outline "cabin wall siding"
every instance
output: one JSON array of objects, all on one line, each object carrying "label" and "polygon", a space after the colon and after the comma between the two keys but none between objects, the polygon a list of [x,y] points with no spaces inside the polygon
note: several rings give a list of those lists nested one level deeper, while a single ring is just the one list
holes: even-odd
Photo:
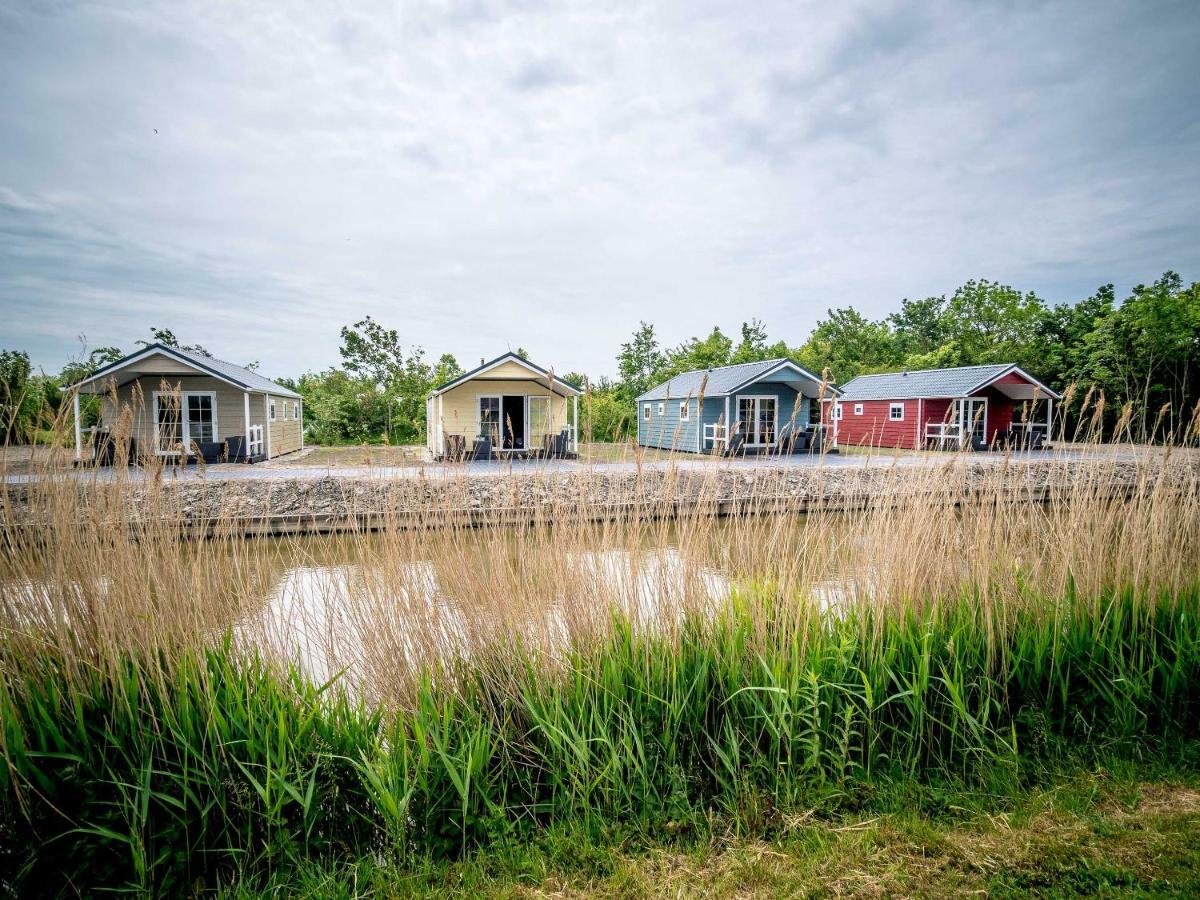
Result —
[{"label": "cabin wall siding", "polygon": [[[639,445],[661,449],[691,452],[710,449],[698,443],[703,441],[702,425],[723,423],[726,409],[726,397],[704,397],[702,416],[698,412],[697,398],[689,398],[690,421],[682,422],[678,418],[683,399],[638,401],[636,410],[638,426],[637,438]],[[788,385],[763,381],[728,397],[730,418],[735,424],[737,420],[737,397],[771,396],[777,399],[777,426],[781,427],[790,421],[794,412],[797,427],[808,426],[811,399],[800,395]],[[643,410],[650,405],[650,421],[646,421]],[[666,404],[663,414],[658,413],[659,402]]]},{"label": "cabin wall siding", "polygon": [[[153,452],[156,444],[152,393],[178,390],[182,392],[211,392],[215,394],[216,427],[214,437],[221,442],[232,436],[244,436],[246,432],[245,407],[245,390],[210,376],[170,375],[143,376],[117,388],[114,395],[110,392],[101,396],[101,424],[111,428],[119,428],[122,417],[128,417],[132,436],[136,440],[139,453]],[[301,449],[302,443],[303,402],[294,398],[271,395],[278,405],[276,422],[268,423],[267,394],[249,392],[250,425],[270,426],[271,458]],[[301,404],[301,418],[293,417],[293,402]],[[284,403],[288,407],[284,419]]]},{"label": "cabin wall siding", "polygon": [[[490,370],[487,378],[476,378],[432,398],[432,421],[437,422],[440,404],[440,426],[445,435],[462,435],[470,448],[478,434],[478,404],[480,396],[509,395],[550,397],[550,430],[555,433],[568,426],[568,411],[573,399],[553,393],[544,383],[532,380],[495,379],[490,377],[495,370]],[[436,446],[436,430],[431,427],[431,449]],[[528,369],[517,366],[521,372],[528,374]],[[506,366],[516,365],[509,362]]]},{"label": "cabin wall siding", "polygon": [[[638,401],[638,436],[639,444],[660,449],[696,452],[698,435],[700,431],[699,400],[693,397],[662,400]],[[681,422],[680,413],[685,403],[689,411],[689,419]],[[647,404],[650,408],[650,419],[648,423],[644,418],[644,410]],[[664,404],[664,413],[658,413],[660,403]],[[704,407],[710,407],[707,399]]]},{"label": "cabin wall siding", "polygon": [[[872,446],[884,449],[912,449],[919,446],[924,429],[923,420],[928,422],[928,412],[920,410],[920,402],[916,399],[902,400],[841,401],[842,418],[837,424],[837,442],[858,446]],[[902,421],[891,421],[890,416],[891,403],[904,403],[904,417]],[[824,423],[830,425],[833,403],[824,404]],[[863,410],[862,415],[854,415],[855,403],[861,403]]]},{"label": "cabin wall siding", "polygon": [[215,439],[222,441],[229,436],[244,434],[244,409],[241,389],[209,376],[172,375],[143,376],[101,396],[101,425],[118,429],[123,417],[128,417],[131,436],[136,440],[139,453],[154,451],[156,443],[154,423],[153,392],[211,392],[215,394]]},{"label": "cabin wall siding", "polygon": [[267,404],[273,399],[276,405],[276,418],[274,422],[268,422],[270,433],[270,457],[274,458],[301,449],[302,443],[302,418],[295,418],[293,403],[300,403],[302,412],[302,401],[275,395],[252,395],[250,399],[252,410],[256,402],[261,408],[264,404],[263,397],[268,397]]}]

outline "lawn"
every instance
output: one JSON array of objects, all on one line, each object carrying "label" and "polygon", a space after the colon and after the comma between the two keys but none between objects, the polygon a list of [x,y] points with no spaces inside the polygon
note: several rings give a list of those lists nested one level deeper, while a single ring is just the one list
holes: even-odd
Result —
[{"label": "lawn", "polygon": [[721,821],[677,834],[591,833],[581,828],[552,830],[534,845],[516,844],[450,864],[426,864],[399,871],[367,861],[343,867],[314,866],[256,889],[229,888],[224,897],[241,898],[297,894],[328,898],[413,896],[698,897],[792,896],[1088,896],[1108,894],[1188,897],[1200,894],[1200,779],[1195,770],[1117,764],[1112,768],[1095,767],[1048,779],[1047,784],[1003,798],[962,791],[944,793],[915,785],[896,786],[892,795],[881,798],[883,810],[830,815],[814,810],[779,816],[769,837],[740,836]]}]

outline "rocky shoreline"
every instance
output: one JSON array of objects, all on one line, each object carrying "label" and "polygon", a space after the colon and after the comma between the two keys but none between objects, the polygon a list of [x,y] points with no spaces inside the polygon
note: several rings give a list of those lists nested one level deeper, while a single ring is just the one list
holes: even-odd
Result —
[{"label": "rocky shoreline", "polygon": [[372,476],[159,482],[136,480],[110,483],[46,482],[7,486],[8,523],[33,526],[67,490],[79,490],[79,512],[83,519],[168,520],[190,527],[234,526],[253,532],[317,532],[389,522],[412,526],[436,526],[452,522],[529,521],[628,515],[670,515],[699,508],[721,515],[747,511],[803,511],[815,508],[849,508],[889,498],[923,495],[958,503],[981,490],[1033,499],[1081,487],[1126,492],[1147,479],[1195,483],[1200,456],[1157,453],[1136,457],[1102,457],[1090,460],[1049,458],[1010,463],[955,457],[937,464],[898,466],[737,466],[696,469],[668,467],[633,470],[591,470],[474,475],[468,472],[432,477],[384,478]]}]

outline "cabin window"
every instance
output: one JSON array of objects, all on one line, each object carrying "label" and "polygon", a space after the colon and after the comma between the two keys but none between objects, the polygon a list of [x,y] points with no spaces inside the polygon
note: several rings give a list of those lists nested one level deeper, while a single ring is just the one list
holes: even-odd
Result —
[{"label": "cabin window", "polygon": [[679,417],[679,421],[684,422],[689,421],[690,411],[690,402],[685,400],[680,402]]},{"label": "cabin window", "polygon": [[651,404],[646,402],[643,406],[643,421],[649,422],[651,418]]},{"label": "cabin window", "polygon": [[269,402],[269,420],[273,423],[276,419],[276,401],[272,398]]},{"label": "cabin window", "polygon": [[834,417],[835,421],[841,420],[843,416],[843,411],[842,407],[840,403],[834,403]]},{"label": "cabin window", "polygon": [[293,416],[296,420],[300,420],[300,405],[299,401],[293,401]]},{"label": "cabin window", "polygon": [[659,402],[657,411],[659,416],[665,415],[665,402]]},{"label": "cabin window", "polygon": [[863,414],[863,403],[856,403],[854,406],[854,415],[859,416]]},{"label": "cabin window", "polygon": [[889,421],[904,421],[904,403],[891,403],[889,407]]}]

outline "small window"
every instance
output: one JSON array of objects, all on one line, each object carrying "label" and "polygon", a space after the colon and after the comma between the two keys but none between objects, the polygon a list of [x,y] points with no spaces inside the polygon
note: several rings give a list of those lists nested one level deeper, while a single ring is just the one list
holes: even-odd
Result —
[{"label": "small window", "polygon": [[273,398],[269,402],[269,420],[273,422],[276,420],[276,402]]},{"label": "small window", "polygon": [[834,404],[834,417],[835,421],[841,420],[843,416],[843,409],[840,403],[836,403],[838,404]]},{"label": "small window", "polygon": [[690,413],[690,402],[685,400],[680,402],[679,417],[679,421],[684,422],[689,421]]},{"label": "small window", "polygon": [[665,415],[665,402],[658,402],[658,408],[657,412],[659,416]]},{"label": "small window", "polygon": [[856,403],[854,406],[854,415],[859,416],[863,414],[863,403]]},{"label": "small window", "polygon": [[651,404],[646,402],[643,406],[643,421],[649,422],[651,418]]},{"label": "small window", "polygon": [[889,421],[904,421],[904,403],[891,403],[889,407]]},{"label": "small window", "polygon": [[299,401],[293,401],[293,418],[299,421],[300,417],[300,405]]}]

